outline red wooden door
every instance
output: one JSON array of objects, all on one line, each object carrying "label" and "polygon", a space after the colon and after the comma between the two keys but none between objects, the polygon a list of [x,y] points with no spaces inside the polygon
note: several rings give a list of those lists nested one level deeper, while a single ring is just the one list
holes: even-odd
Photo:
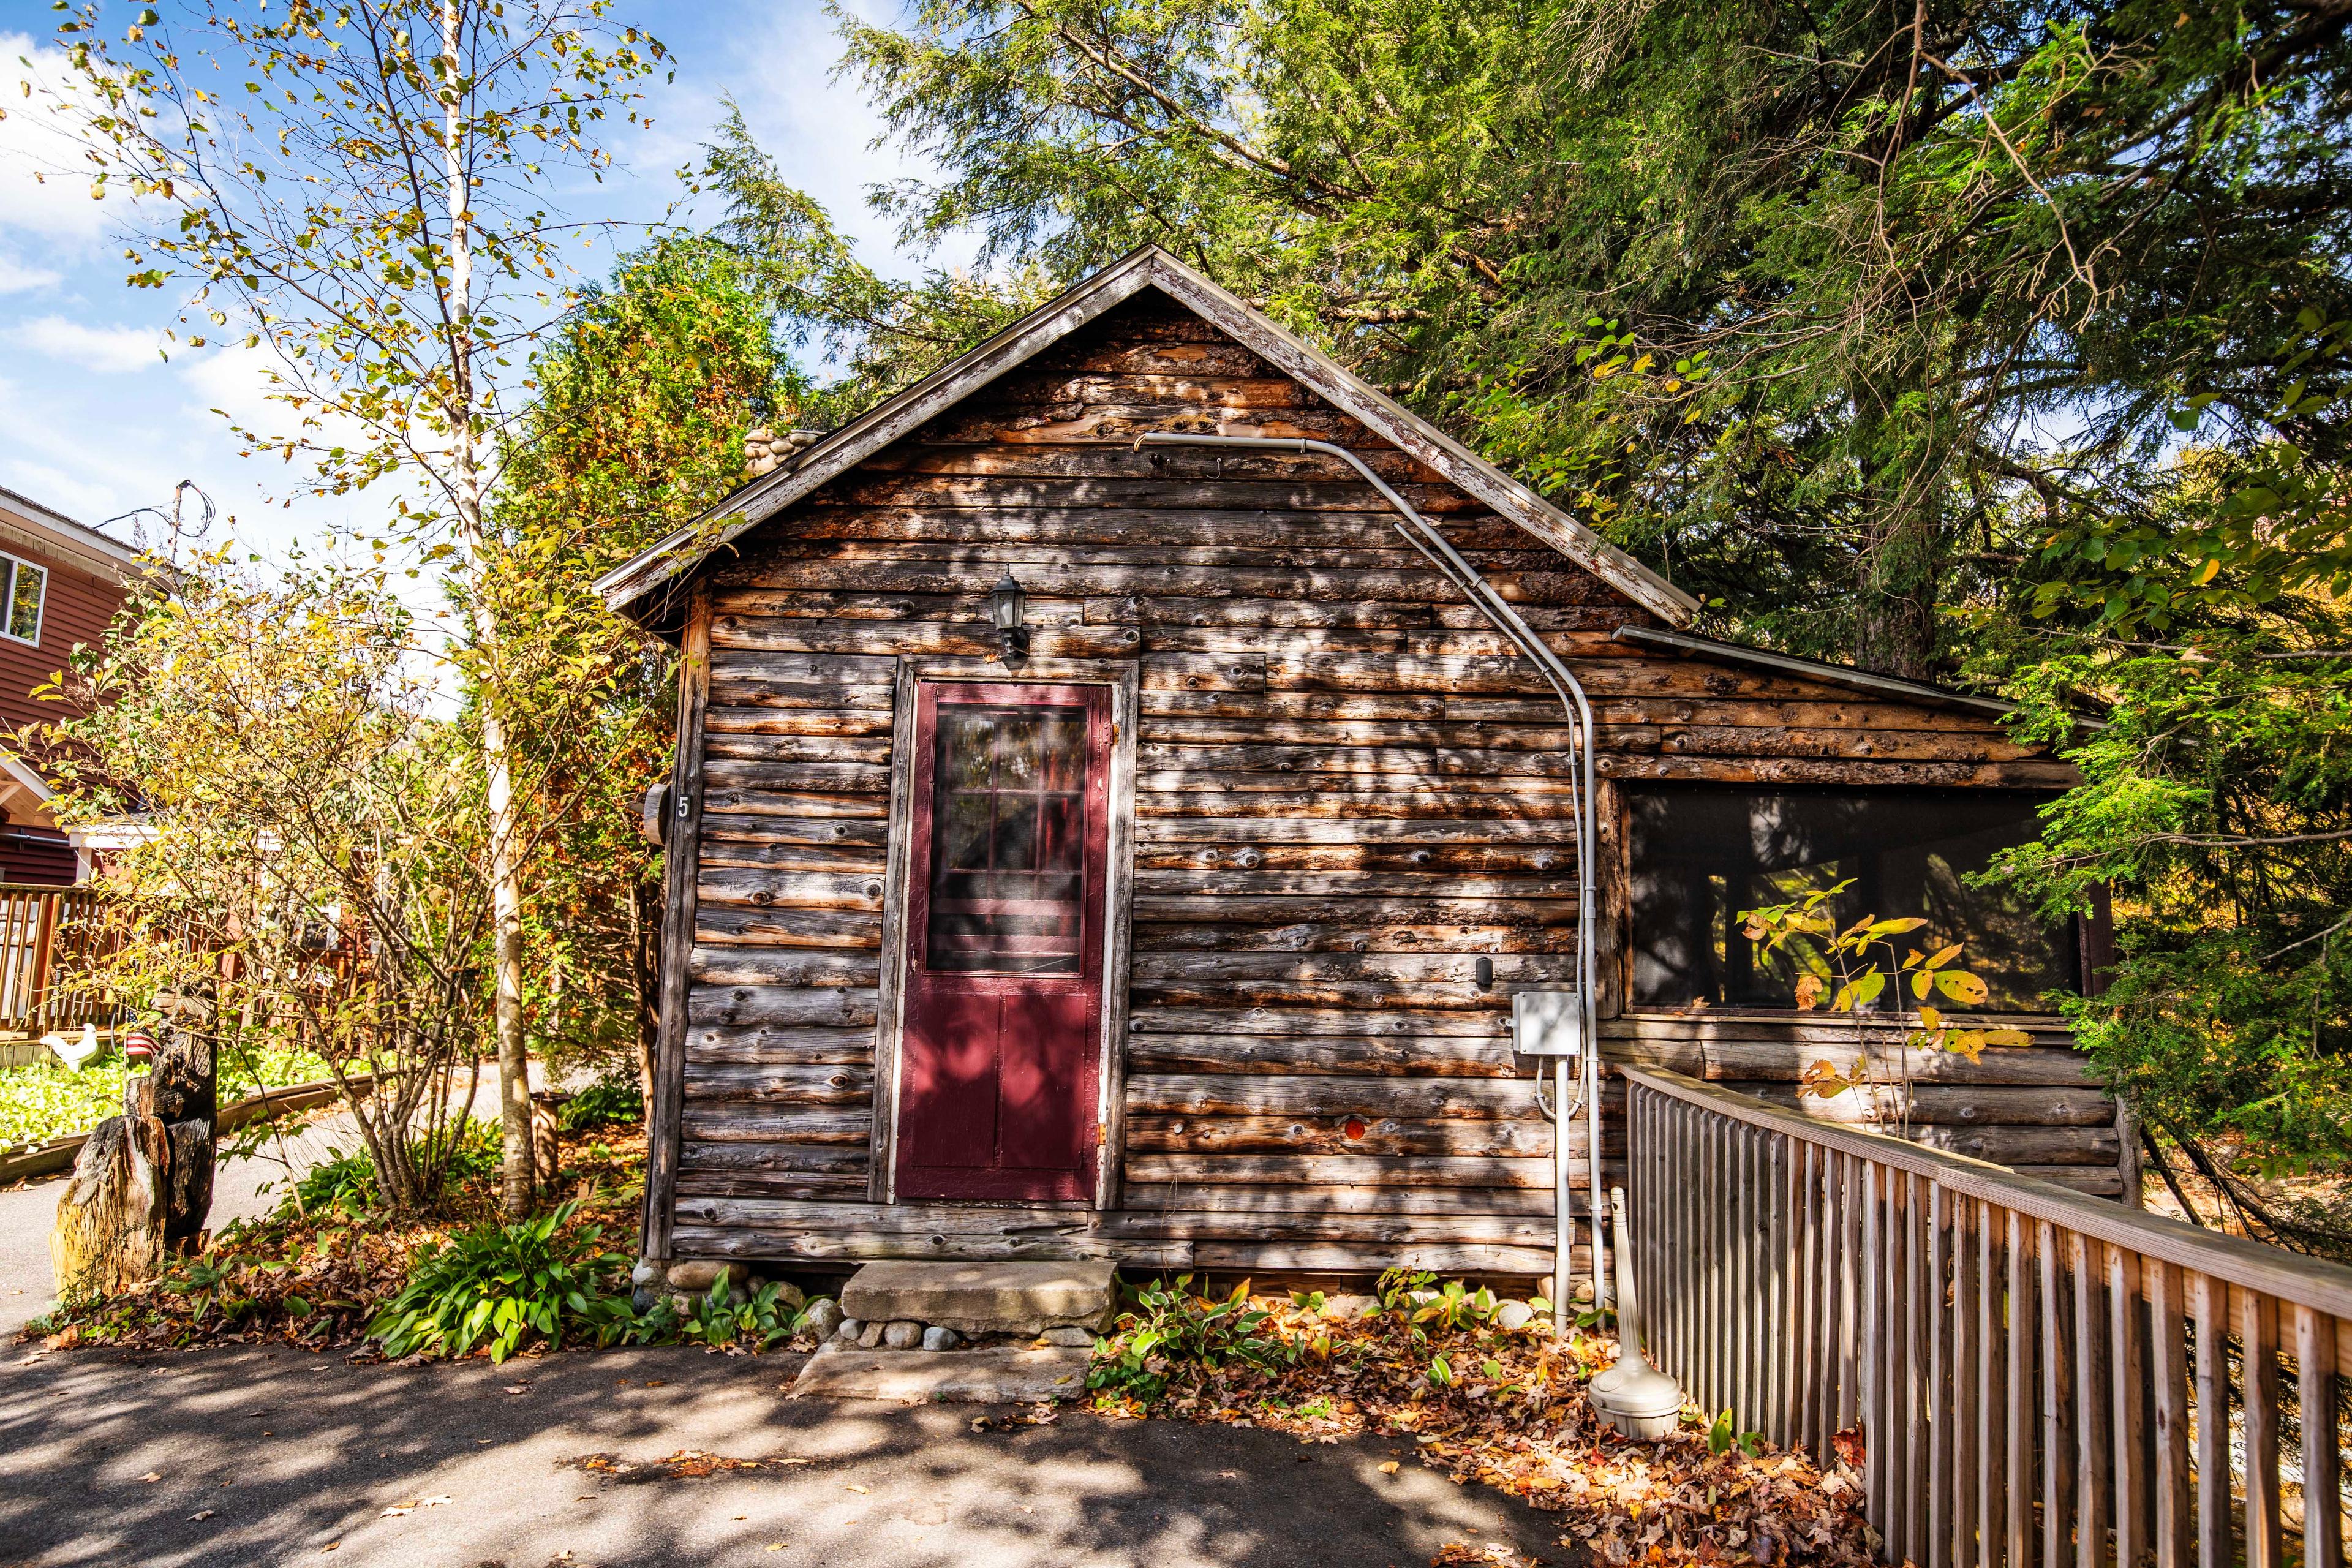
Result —
[{"label": "red wooden door", "polygon": [[1102,687],[927,682],[919,686],[896,1189],[901,1197],[1083,1201],[1094,1193],[1108,813],[1109,689]]}]

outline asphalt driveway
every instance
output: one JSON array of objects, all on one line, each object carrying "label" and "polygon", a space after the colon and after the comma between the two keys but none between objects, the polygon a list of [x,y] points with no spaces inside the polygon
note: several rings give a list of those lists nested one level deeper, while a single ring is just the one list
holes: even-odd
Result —
[{"label": "asphalt driveway", "polygon": [[[733,1358],[673,1349],[564,1354],[494,1367],[360,1366],[282,1347],[135,1355],[87,1350],[36,1355],[18,1346],[0,1359],[0,1565],[382,1564],[388,1568],[610,1568],[618,1564],[875,1565],[1104,1565],[1422,1568],[1451,1543],[1566,1563],[1552,1521],[1510,1499],[1423,1470],[1397,1438],[1308,1445],[1283,1433],[1160,1422],[1114,1422],[1066,1409],[1046,1426],[1006,1426],[1001,1410],[785,1399],[797,1357]],[[769,1464],[694,1477],[654,1463],[685,1450]]]}]

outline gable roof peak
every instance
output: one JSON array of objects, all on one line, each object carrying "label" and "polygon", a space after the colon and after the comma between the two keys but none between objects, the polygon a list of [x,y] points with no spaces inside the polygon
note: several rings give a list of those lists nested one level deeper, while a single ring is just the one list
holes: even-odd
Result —
[{"label": "gable roof peak", "polygon": [[1673,626],[1687,625],[1698,606],[1696,600],[1468,447],[1385,395],[1157,245],[1146,243],[919,381],[808,446],[789,467],[780,467],[736,490],[703,516],[597,580],[594,588],[614,610],[641,619],[664,591],[719,549],[888,445],[905,437],[1148,287],[1157,289],[1369,429]]}]

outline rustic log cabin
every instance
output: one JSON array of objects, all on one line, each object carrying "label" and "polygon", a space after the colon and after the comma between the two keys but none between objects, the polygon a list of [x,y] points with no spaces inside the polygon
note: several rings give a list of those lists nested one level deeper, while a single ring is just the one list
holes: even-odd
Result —
[{"label": "rustic log cabin", "polygon": [[[1967,1057],[1864,1048],[1910,1092],[1801,1101],[1809,1116],[1886,1123],[1913,1139],[2114,1196],[2137,1188],[2130,1139],[2042,998],[2085,972],[2087,932],[2052,931],[1966,877],[2035,829],[2035,809],[2071,773],[2005,737],[2000,703],[1691,636],[1694,600],[1507,475],[1167,254],[1148,247],[1105,270],[853,423],[802,442],[700,521],[599,582],[608,603],[683,651],[676,769],[647,806],[669,855],[645,1246],[647,1258],[744,1258],[819,1272],[873,1259],[1116,1258],[1124,1267],[1277,1276],[1413,1267],[1499,1279],[1587,1270],[1583,1214],[1565,1259],[1558,1179],[1588,1184],[1595,1098],[1605,1163],[1621,1158],[1617,1081],[1598,1097],[1514,1047],[1570,993],[1569,1042],[1794,1105],[1808,1065],[1857,1059],[1852,1030],[1791,1010],[1796,972],[1740,936],[1738,910],[1845,881],[1837,909],[1927,916],[1930,937],[1968,943],[2000,1015],[2033,1042]],[[1578,751],[1580,715],[1546,658],[1590,701],[1590,746]]]}]

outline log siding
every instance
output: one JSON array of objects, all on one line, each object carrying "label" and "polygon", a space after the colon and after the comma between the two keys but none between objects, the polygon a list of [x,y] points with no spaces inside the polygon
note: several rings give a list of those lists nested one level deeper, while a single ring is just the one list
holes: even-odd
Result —
[{"label": "log siding", "polygon": [[[1368,486],[1319,458],[1131,447],[1146,428],[1231,428],[1344,442],[1423,509],[1579,670],[1600,723],[1605,915],[1623,918],[1615,782],[1649,779],[2046,787],[2071,775],[2007,740],[1990,717],[1690,657],[1611,636],[1657,617],[1337,409],[1192,310],[1148,289],[791,505],[707,564],[709,666],[693,884],[680,1076],[673,1251],[830,1265],[867,1257],[1034,1257],[1106,1253],[1135,1265],[1265,1272],[1376,1269],[1394,1263],[1497,1277],[1550,1271],[1553,1133],[1507,1042],[1513,994],[1573,984],[1577,875],[1562,717],[1536,674],[1402,541]],[[995,654],[982,598],[1009,568],[1027,587],[1033,680],[1057,668],[1132,670],[1132,889],[1110,912],[1132,945],[1105,1132],[1116,1158],[1095,1207],[883,1203],[890,1093],[893,790],[904,794],[909,672]],[[1942,1146],[2114,1186],[2114,1116],[2043,1020],[2032,1048],[1927,1063],[1912,1134]],[[1625,1058],[1789,1097],[1805,1060],[1843,1048],[1815,1024],[1648,1016],[1612,1020],[1607,1047]]]}]

